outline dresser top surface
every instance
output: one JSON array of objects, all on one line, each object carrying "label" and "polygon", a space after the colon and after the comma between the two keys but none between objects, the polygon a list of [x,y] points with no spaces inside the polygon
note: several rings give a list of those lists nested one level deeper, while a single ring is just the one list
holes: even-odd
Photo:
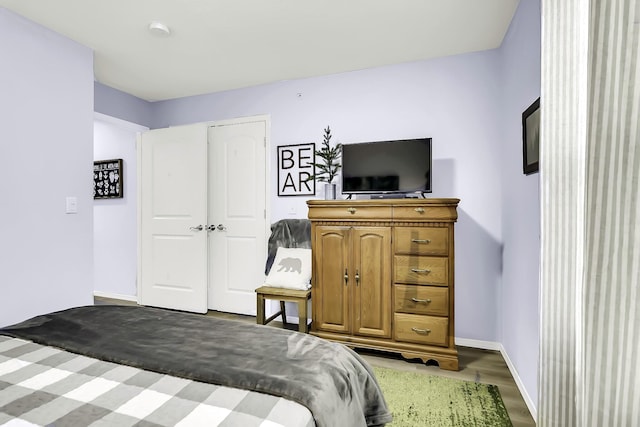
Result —
[{"label": "dresser top surface", "polygon": [[366,206],[383,206],[388,207],[399,206],[412,206],[416,205],[423,206],[457,206],[461,199],[453,198],[403,198],[401,199],[367,199],[345,200],[307,200],[307,205],[310,207],[334,207],[355,206],[363,207]]}]

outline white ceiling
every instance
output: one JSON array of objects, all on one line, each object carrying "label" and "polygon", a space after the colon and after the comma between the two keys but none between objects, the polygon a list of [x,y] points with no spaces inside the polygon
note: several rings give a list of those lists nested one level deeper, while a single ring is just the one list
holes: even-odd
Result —
[{"label": "white ceiling", "polygon": [[[94,72],[97,81],[149,101],[162,100],[252,86],[272,82],[331,74],[495,48],[501,44],[519,0],[164,0],[0,0],[0,5],[93,49],[95,53]],[[173,31],[170,37],[157,36],[148,31],[148,25],[156,19],[164,23]]]}]

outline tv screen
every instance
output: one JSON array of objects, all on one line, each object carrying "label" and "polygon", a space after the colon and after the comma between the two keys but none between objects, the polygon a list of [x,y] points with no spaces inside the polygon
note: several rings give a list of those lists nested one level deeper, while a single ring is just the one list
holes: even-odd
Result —
[{"label": "tv screen", "polygon": [[428,193],[432,192],[431,183],[431,138],[383,141],[348,144],[342,145],[342,194],[365,194],[412,193],[417,192]]}]

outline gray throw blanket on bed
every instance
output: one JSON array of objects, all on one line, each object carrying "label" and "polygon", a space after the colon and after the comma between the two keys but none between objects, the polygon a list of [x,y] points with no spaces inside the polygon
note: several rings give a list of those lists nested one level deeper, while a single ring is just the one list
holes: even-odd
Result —
[{"label": "gray throw blanket on bed", "polygon": [[180,312],[136,306],[86,306],[40,316],[0,330],[0,334],[22,338],[100,359],[199,381],[257,391],[287,398],[302,404],[310,409],[318,427],[382,425],[391,421],[391,416],[371,368],[356,353],[344,346],[301,333],[271,327]]}]

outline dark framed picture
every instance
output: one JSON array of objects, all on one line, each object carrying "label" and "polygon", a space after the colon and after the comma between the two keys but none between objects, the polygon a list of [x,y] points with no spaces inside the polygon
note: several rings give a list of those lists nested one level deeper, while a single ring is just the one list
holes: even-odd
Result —
[{"label": "dark framed picture", "polygon": [[315,143],[308,143],[304,144],[277,146],[278,175],[277,179],[278,185],[278,196],[303,196],[316,195],[315,179],[309,179],[314,175]]},{"label": "dark framed picture", "polygon": [[122,159],[112,159],[110,160],[106,160],[94,161],[93,180],[93,189],[94,199],[123,198],[123,163]]},{"label": "dark framed picture", "polygon": [[523,143],[523,171],[525,175],[533,174],[539,171],[539,154],[540,132],[540,97],[522,113]]}]

